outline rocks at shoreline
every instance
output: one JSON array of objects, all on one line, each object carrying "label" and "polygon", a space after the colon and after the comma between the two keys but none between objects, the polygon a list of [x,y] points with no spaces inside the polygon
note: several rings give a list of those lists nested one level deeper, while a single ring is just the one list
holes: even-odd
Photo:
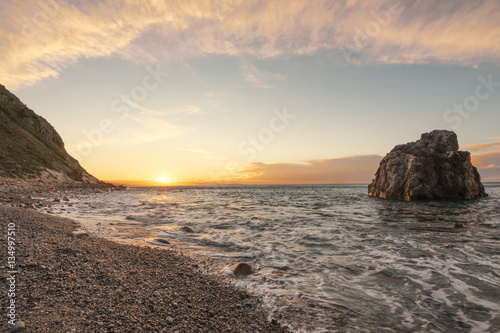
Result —
[{"label": "rocks at shoreline", "polygon": [[39,209],[49,212],[54,205],[62,203],[70,205],[70,198],[80,197],[88,195],[126,189],[123,187],[105,183],[99,184],[71,183],[65,184],[50,182],[44,182],[31,179],[0,178],[0,203],[4,203],[14,207],[35,209]]},{"label": "rocks at shoreline", "polygon": [[[16,315],[25,325],[26,332],[230,332],[289,332],[286,328],[281,327],[276,319],[269,321],[268,315],[260,306],[259,299],[211,275],[206,275],[199,271],[190,259],[176,252],[116,243],[96,237],[72,237],[78,225],[73,221],[28,210],[8,207],[0,204],[0,224],[15,223],[18,229],[16,244],[17,267],[19,279],[16,288]],[[11,328],[5,320],[0,322],[0,331],[6,332]],[[1,288],[0,297],[6,298],[7,288]]]},{"label": "rocks at shoreline", "polygon": [[395,146],[384,158],[381,162],[374,179],[368,188],[368,195],[374,197],[402,200],[428,200],[451,199],[470,199],[487,196],[477,170],[471,163],[470,152],[460,151],[457,136],[453,131],[436,130],[429,133],[424,133],[418,141]]}]

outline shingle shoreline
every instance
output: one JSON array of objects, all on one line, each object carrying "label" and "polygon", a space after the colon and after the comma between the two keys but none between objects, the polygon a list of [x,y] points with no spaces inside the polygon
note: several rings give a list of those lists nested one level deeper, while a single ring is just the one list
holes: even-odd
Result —
[{"label": "shingle shoreline", "polygon": [[[16,288],[16,320],[22,321],[26,327],[22,332],[289,332],[275,320],[269,321],[257,298],[211,275],[203,274],[195,262],[175,252],[152,248],[117,243],[92,236],[74,237],[73,232],[79,224],[71,220],[39,213],[35,211],[0,205],[1,245],[3,254],[7,252],[7,230],[9,223],[16,226],[15,252],[17,261]],[[2,309],[0,331],[10,330],[6,309],[8,303],[7,258],[0,264]]]}]

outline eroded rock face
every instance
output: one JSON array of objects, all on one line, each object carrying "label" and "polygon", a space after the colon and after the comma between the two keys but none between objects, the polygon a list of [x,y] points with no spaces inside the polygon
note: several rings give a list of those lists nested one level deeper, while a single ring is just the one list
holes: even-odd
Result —
[{"label": "eroded rock face", "polygon": [[459,151],[458,139],[454,131],[436,130],[429,133],[422,134],[421,139],[415,142],[396,146],[391,152],[387,154],[381,162],[374,179],[368,188],[368,195],[381,198],[403,200],[469,199],[486,196],[478,171],[471,163],[470,153],[465,151]]},{"label": "eroded rock face", "polygon": [[62,138],[50,123],[30,109],[2,85],[0,85],[0,176],[10,178],[45,179],[60,183],[82,182],[92,184],[104,184],[83,169],[79,162],[66,152]]}]

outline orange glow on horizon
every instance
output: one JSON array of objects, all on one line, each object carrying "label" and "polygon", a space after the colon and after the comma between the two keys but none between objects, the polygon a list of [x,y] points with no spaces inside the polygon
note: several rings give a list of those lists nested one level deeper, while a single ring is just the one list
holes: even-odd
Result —
[{"label": "orange glow on horizon", "polygon": [[154,179],[155,182],[166,184],[174,182],[176,179],[176,178],[165,176],[163,175],[159,177]]},{"label": "orange glow on horizon", "polygon": [[314,182],[301,181],[303,182],[291,181],[261,181],[257,180],[237,181],[214,180],[208,181],[181,181],[166,183],[160,183],[153,180],[103,180],[104,182],[114,184],[112,185],[135,186],[160,187],[167,186],[211,186],[234,185],[284,185],[331,185],[352,184],[367,185],[367,182],[355,182],[351,181],[339,182],[324,182],[318,181]]}]

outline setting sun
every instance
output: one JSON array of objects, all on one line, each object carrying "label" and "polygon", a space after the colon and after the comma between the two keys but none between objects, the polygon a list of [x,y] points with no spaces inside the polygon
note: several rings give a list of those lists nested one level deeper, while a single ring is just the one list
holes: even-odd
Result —
[{"label": "setting sun", "polygon": [[161,176],[159,177],[154,179],[155,182],[164,183],[169,183],[176,179],[171,177],[165,176]]}]

